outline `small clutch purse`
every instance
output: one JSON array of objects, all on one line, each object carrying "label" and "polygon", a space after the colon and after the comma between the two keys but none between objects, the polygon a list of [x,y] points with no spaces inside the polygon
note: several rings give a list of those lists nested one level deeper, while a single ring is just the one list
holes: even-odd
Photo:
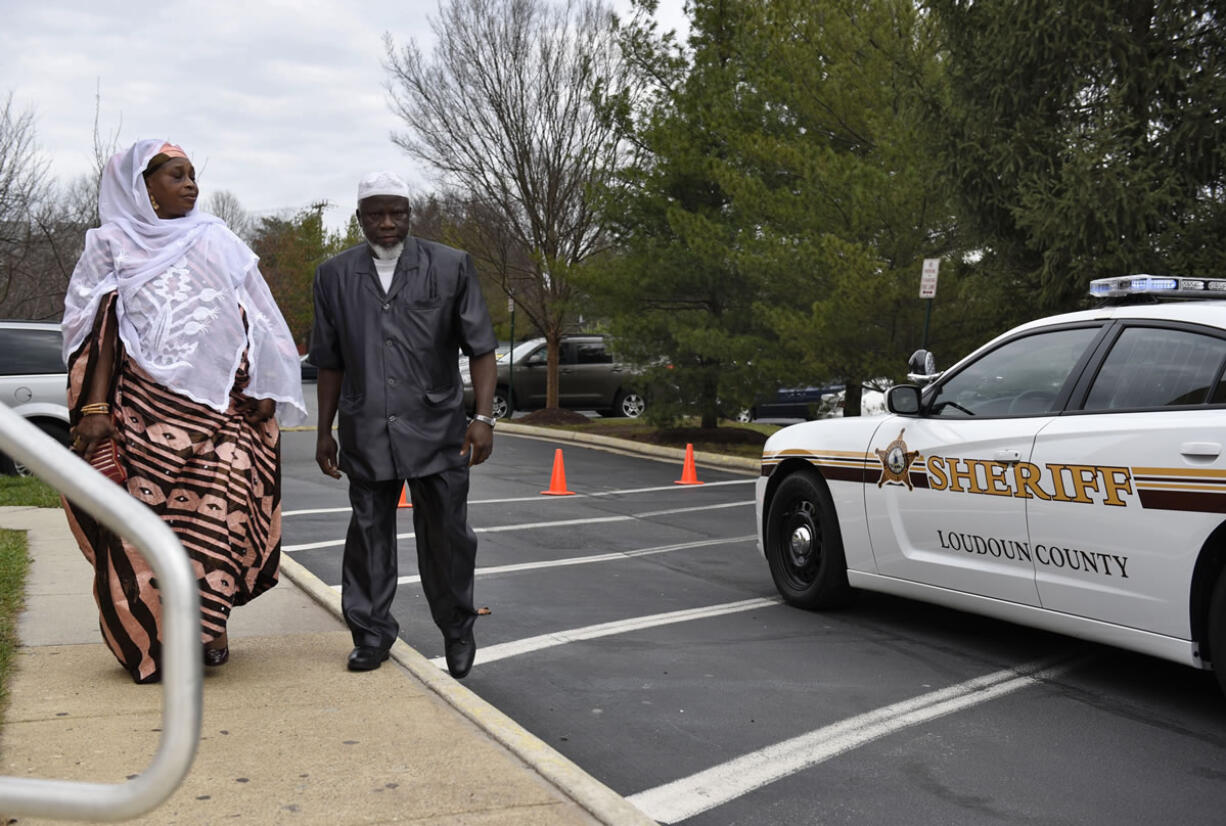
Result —
[{"label": "small clutch purse", "polygon": [[107,438],[97,443],[88,458],[88,462],[98,471],[121,486],[126,480],[126,473],[120,461],[116,444],[113,438]]}]

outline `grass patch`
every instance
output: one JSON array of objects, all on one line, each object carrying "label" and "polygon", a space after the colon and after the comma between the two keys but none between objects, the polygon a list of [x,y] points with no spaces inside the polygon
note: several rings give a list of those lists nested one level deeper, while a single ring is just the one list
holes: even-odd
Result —
[{"label": "grass patch", "polygon": [[0,530],[0,711],[7,706],[9,677],[15,650],[18,644],[16,633],[17,617],[23,605],[24,585],[29,563],[25,531]]},{"label": "grass patch", "polygon": [[30,506],[56,508],[61,506],[59,493],[50,485],[35,477],[0,476],[0,506]]}]

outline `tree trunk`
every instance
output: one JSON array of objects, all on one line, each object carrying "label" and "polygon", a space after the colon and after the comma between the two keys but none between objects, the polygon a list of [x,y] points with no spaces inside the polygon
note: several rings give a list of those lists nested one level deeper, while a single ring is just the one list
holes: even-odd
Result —
[{"label": "tree trunk", "polygon": [[863,386],[859,380],[854,382],[848,382],[845,386],[845,390],[843,414],[844,417],[857,417],[862,415],[861,407]]},{"label": "tree trunk", "polygon": [[557,330],[546,332],[547,354],[547,379],[545,408],[558,408],[559,396],[559,381],[560,343],[561,335]]}]

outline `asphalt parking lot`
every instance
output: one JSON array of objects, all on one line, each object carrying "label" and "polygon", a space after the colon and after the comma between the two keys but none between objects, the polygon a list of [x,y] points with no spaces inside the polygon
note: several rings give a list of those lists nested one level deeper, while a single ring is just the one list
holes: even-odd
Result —
[{"label": "asphalt parking lot", "polygon": [[[904,600],[866,593],[848,610],[818,615],[781,605],[753,539],[752,475],[699,467],[700,486],[678,486],[681,464],[503,434],[498,435],[493,459],[474,471],[469,515],[481,541],[476,602],[491,611],[477,623],[478,662],[465,684],[661,822],[706,824],[1067,822],[1071,823],[1220,822],[1226,787],[1226,707],[1210,675],[1148,658]],[[340,545],[348,518],[345,485],[323,477],[313,465],[313,432],[285,433],[284,550],[332,586],[339,582]],[[442,646],[416,582],[411,520],[406,509],[400,524],[401,583],[395,607],[405,641],[430,658],[442,656]],[[573,497],[542,496],[559,445]]]}]

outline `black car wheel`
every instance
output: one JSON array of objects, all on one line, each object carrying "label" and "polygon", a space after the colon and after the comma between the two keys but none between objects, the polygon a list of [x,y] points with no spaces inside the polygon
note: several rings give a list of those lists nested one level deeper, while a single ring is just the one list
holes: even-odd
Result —
[{"label": "black car wheel", "polygon": [[1208,639],[1211,661],[1216,679],[1223,693],[1226,693],[1226,569],[1220,573],[1211,598],[1208,620]]},{"label": "black car wheel", "polygon": [[[59,422],[45,422],[34,422],[38,428],[65,447],[69,447],[71,440],[67,426]],[[4,472],[23,477],[32,475],[30,469],[20,461],[6,456]]]},{"label": "black car wheel", "polygon": [[770,504],[765,533],[765,552],[773,579],[779,592],[789,604],[808,609],[820,609],[846,604],[852,592],[848,582],[840,532],[834,507],[824,481],[808,470],[790,474],[779,486]]},{"label": "black car wheel", "polygon": [[492,414],[495,419],[508,418],[513,414],[513,408],[510,393],[506,387],[497,387],[493,397],[492,410]]},{"label": "black car wheel", "polygon": [[615,408],[616,414],[625,417],[636,418],[642,415],[646,407],[646,403],[643,397],[637,392],[622,390],[618,395],[615,401]]}]

